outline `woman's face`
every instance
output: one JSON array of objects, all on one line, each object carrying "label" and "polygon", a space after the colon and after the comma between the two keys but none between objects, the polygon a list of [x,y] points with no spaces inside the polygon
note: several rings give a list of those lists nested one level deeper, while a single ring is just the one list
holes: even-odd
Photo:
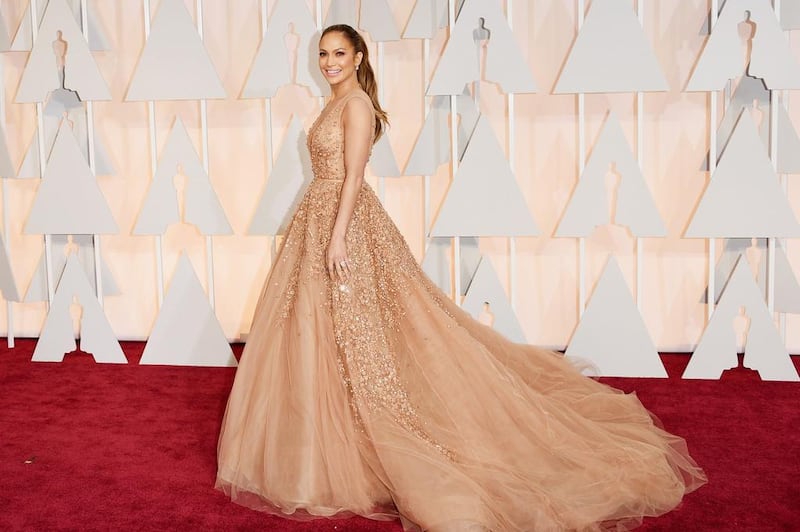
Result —
[{"label": "woman's face", "polygon": [[332,31],[321,38],[319,46],[319,66],[323,75],[331,86],[338,85],[349,80],[355,81],[356,66],[361,62],[363,56],[361,52],[356,53],[353,46],[341,32]]}]

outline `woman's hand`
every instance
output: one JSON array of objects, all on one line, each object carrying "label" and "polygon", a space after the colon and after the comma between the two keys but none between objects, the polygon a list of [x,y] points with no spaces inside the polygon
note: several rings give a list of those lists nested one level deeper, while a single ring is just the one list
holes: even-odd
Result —
[{"label": "woman's hand", "polygon": [[326,253],[326,265],[329,276],[333,280],[348,280],[350,272],[350,266],[344,237],[335,237],[334,235],[329,243]]}]

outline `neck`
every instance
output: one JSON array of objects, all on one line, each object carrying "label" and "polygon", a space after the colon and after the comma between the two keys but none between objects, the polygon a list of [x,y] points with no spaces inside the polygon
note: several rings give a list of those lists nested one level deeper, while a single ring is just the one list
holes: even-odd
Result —
[{"label": "neck", "polygon": [[342,97],[350,92],[359,88],[359,84],[354,74],[350,79],[346,80],[341,83],[332,86],[332,99],[338,99]]}]

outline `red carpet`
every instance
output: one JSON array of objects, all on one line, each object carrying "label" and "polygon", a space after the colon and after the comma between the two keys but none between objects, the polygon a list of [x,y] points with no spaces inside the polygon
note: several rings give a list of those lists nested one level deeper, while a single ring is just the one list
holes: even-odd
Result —
[{"label": "red carpet", "polygon": [[[229,502],[222,494],[214,490],[216,435],[234,373],[233,369],[178,368],[137,366],[143,345],[129,342],[123,346],[132,364],[125,366],[96,365],[88,354],[68,354],[63,364],[29,363],[34,342],[23,339],[15,350],[0,350],[0,530],[157,530],[402,531],[400,524],[357,519],[300,523],[263,515]],[[685,437],[694,456],[709,474],[710,483],[691,495],[672,514],[646,521],[641,530],[655,531],[800,530],[800,384],[761,382],[755,373],[741,368],[726,373],[721,381],[684,381],[678,378],[689,360],[687,355],[665,355],[670,379],[604,379],[608,383],[628,391],[635,390],[645,405],[659,416],[667,429]]]}]

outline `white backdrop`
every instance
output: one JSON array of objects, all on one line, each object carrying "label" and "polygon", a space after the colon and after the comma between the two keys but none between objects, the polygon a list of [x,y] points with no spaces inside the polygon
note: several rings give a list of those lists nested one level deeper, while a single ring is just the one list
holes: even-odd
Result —
[{"label": "white backdrop", "polygon": [[[701,30],[711,4],[706,0],[647,2],[644,28],[671,89],[645,95],[643,173],[668,232],[665,238],[644,239],[642,315],[658,350],[693,350],[706,324],[703,296],[707,281],[708,241],[682,237],[709,179],[701,167],[709,148],[709,95],[682,92],[706,39]],[[527,339],[532,343],[563,348],[573,334],[578,320],[576,239],[553,237],[578,177],[576,96],[551,94],[576,35],[576,2],[572,0],[517,0],[513,2],[513,32],[540,90],[537,94],[516,94],[516,179],[543,235],[516,239],[516,312]],[[229,97],[208,102],[209,175],[235,234],[214,237],[216,313],[229,339],[245,338],[257,296],[271,264],[271,237],[245,236],[268,174],[264,100],[238,99],[261,39],[260,0],[205,0],[204,5],[204,41]],[[157,315],[156,272],[153,237],[131,234],[152,178],[146,103],[123,101],[144,45],[143,9],[140,1],[92,0],[89,4],[110,42],[111,50],[94,54],[114,99],[95,103],[95,124],[117,172],[97,178],[121,232],[101,238],[103,255],[122,293],[105,298],[105,311],[116,335],[123,339],[145,339]],[[424,88],[431,73],[422,71],[423,44],[419,39],[384,43],[383,80],[384,106],[391,116],[389,138],[400,167],[404,167],[424,120]],[[22,234],[39,182],[36,178],[6,182],[12,269],[21,292],[26,291],[42,253],[42,236]],[[18,166],[36,130],[35,106],[13,102],[29,53],[11,52],[2,55],[8,145],[13,163]],[[386,179],[385,205],[420,261],[424,255],[423,182],[421,176]],[[587,286],[590,292],[611,250],[615,254],[630,287],[635,289],[635,240],[599,230],[587,239]],[[286,86],[272,100],[272,135],[276,153],[291,116],[297,115],[308,128],[319,109],[319,100],[302,87]],[[630,145],[635,146],[635,95],[586,95],[586,133],[590,148],[609,109],[619,117]],[[164,235],[165,277],[170,278],[184,246],[202,283],[206,283],[205,237],[177,228]],[[160,150],[175,117],[180,116],[200,153],[200,115],[198,102],[158,102],[155,107]],[[493,84],[482,84],[481,106],[502,146],[506,148],[507,99]],[[47,311],[44,303],[14,303],[14,326],[17,336],[38,336]],[[509,246],[507,238],[480,238],[480,249],[491,261],[507,289],[509,281]],[[12,37],[22,19],[27,0],[3,0],[2,13]],[[431,180],[431,204],[435,213],[450,183],[450,168],[445,164]],[[398,25],[403,29],[414,6],[414,0],[388,0]],[[800,350],[797,316],[787,316],[787,344],[791,353]],[[435,67],[448,35],[444,29],[431,42],[431,69]],[[800,111],[791,92],[786,102],[796,123],[800,124]],[[790,263],[800,262],[795,241],[786,243]],[[797,187],[789,186],[789,199],[796,212],[800,204]],[[5,306],[0,306],[0,327],[5,327]],[[195,1],[186,0],[186,7],[194,14]],[[792,42],[794,57],[800,57],[799,45]],[[154,13],[160,1],[152,0]],[[376,47],[371,45],[374,65]]]}]

